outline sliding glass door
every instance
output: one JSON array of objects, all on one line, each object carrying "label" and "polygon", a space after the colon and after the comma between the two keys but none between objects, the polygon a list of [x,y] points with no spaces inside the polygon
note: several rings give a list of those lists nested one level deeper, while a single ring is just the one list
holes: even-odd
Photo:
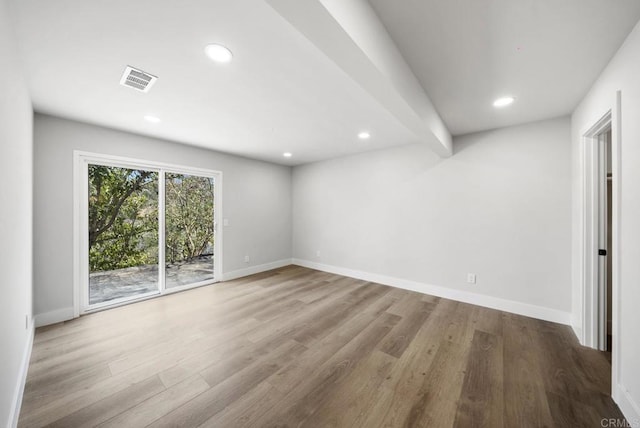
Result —
[{"label": "sliding glass door", "polygon": [[89,305],[138,297],[159,292],[158,257],[159,230],[158,225],[158,171],[154,171],[90,164],[88,168],[88,244],[89,266]]},{"label": "sliding glass door", "polygon": [[209,281],[214,278],[214,178],[166,172],[165,177],[165,286],[170,288]]},{"label": "sliding glass door", "polygon": [[76,153],[76,180],[82,179],[77,203],[79,214],[79,259],[77,287],[81,288],[81,313],[161,294],[215,282],[216,262],[219,251],[216,235],[216,216],[219,211],[216,187],[220,181],[220,173],[209,171],[90,154]]}]

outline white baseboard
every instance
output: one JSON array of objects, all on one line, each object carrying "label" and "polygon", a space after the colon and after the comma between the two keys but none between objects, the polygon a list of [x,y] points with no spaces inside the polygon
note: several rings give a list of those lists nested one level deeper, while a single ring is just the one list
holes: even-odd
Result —
[{"label": "white baseboard", "polygon": [[23,352],[23,356],[20,368],[18,380],[14,393],[8,427],[12,428],[16,428],[18,423],[26,380],[27,376],[33,343],[34,335],[34,322],[32,321],[28,329],[28,338]]},{"label": "white baseboard", "polygon": [[291,263],[301,266],[381,284],[409,290],[444,298],[526,316],[567,325],[571,325],[571,313],[515,301],[434,285],[426,284],[408,280],[335,266],[294,258]]},{"label": "white baseboard", "polygon": [[573,331],[575,335],[578,339],[579,343],[584,346],[584,339],[582,333],[582,328],[578,325],[574,324],[576,323],[572,321],[571,326]]},{"label": "white baseboard", "polygon": [[617,386],[617,394],[615,394],[614,399],[615,400],[630,426],[634,428],[640,428],[640,407],[631,396],[628,391],[620,382]]},{"label": "white baseboard", "polygon": [[39,327],[53,324],[73,319],[74,317],[74,307],[69,307],[45,313],[35,315],[35,328]]},{"label": "white baseboard", "polygon": [[292,259],[283,259],[278,261],[277,261],[259,265],[253,266],[246,268],[223,273],[222,281],[228,281],[239,278],[274,269],[280,268],[292,264]]}]

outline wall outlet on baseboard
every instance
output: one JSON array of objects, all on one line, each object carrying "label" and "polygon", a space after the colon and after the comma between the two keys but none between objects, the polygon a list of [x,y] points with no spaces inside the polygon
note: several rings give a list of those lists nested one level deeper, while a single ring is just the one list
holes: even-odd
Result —
[{"label": "wall outlet on baseboard", "polygon": [[472,284],[476,284],[476,274],[472,273],[468,273],[467,276],[467,283]]},{"label": "wall outlet on baseboard", "polygon": [[29,316],[27,313],[25,316],[25,329],[27,329],[28,331],[29,325]]},{"label": "wall outlet on baseboard", "polygon": [[244,260],[245,263],[249,263],[250,261],[250,257],[249,255],[245,255]]}]

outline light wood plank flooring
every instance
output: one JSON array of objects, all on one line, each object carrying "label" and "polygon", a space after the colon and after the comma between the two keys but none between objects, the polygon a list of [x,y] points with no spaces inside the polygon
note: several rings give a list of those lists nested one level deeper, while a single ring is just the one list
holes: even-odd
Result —
[{"label": "light wood plank flooring", "polygon": [[69,322],[37,330],[19,424],[23,427],[276,427],[389,427],[420,426],[549,427],[600,426],[601,418],[623,418],[610,397],[610,364],[605,354],[581,347],[568,327],[308,269],[293,266],[89,315]]}]

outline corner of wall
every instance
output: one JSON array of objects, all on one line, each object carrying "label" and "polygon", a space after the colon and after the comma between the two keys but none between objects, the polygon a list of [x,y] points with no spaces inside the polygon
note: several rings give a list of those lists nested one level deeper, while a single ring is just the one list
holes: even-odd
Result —
[{"label": "corner of wall", "polygon": [[28,338],[23,352],[22,359],[18,376],[18,382],[16,385],[11,407],[11,412],[9,416],[9,428],[16,428],[18,424],[23,396],[29,366],[35,331],[34,323],[33,319],[28,330]]}]

